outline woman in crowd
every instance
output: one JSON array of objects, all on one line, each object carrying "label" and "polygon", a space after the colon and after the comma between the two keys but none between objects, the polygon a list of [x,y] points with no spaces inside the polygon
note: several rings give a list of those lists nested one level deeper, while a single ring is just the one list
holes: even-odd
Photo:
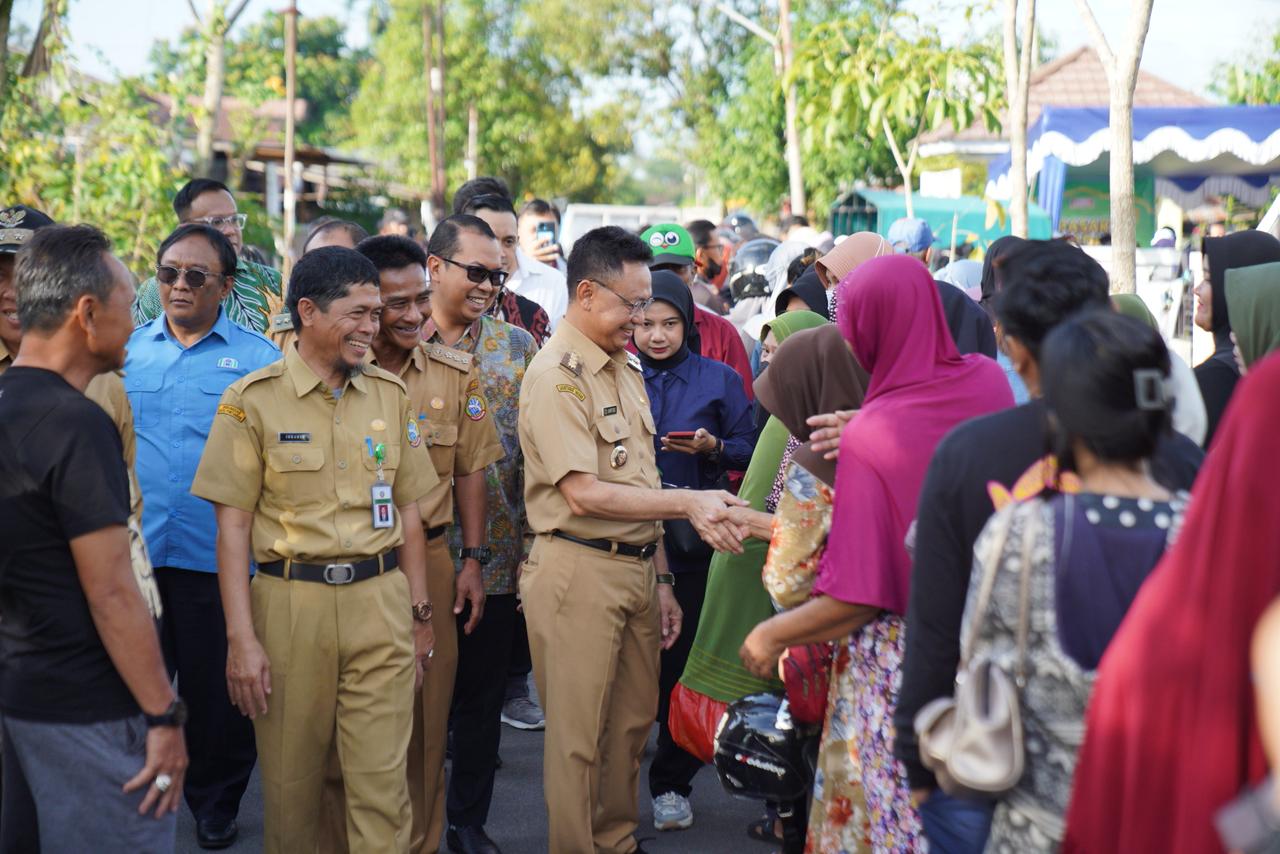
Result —
[{"label": "woman in crowd", "polygon": [[1214,813],[1268,772],[1258,728],[1249,658],[1250,641],[1262,613],[1280,592],[1280,491],[1276,490],[1275,424],[1280,421],[1280,360],[1271,359],[1254,366],[1230,408],[1194,488],[1185,523],[1176,542],[1142,588],[1102,660],[1086,720],[1086,737],[1077,762],[1063,852],[1159,851],[1163,854],[1201,854],[1223,851],[1214,829]]},{"label": "woman in crowd", "polygon": [[1270,263],[1229,270],[1225,274],[1226,299],[1232,321],[1236,359],[1242,375],[1254,364],[1273,351],[1280,348],[1280,263]]},{"label": "woman in crowd", "polygon": [[[714,489],[728,470],[744,470],[750,462],[754,441],[750,407],[739,376],[725,364],[699,356],[692,293],[676,273],[660,270],[652,275],[653,300],[634,333],[656,430],[657,462],[665,488]],[[663,831],[691,826],[692,812],[688,802],[692,779],[703,763],[673,743],[667,724],[669,696],[684,668],[703,604],[712,549],[701,542],[688,524],[676,522],[667,522],[666,553],[671,571],[677,576],[676,595],[684,615],[684,628],[674,647],[661,653],[658,716],[659,729],[657,750],[649,774],[656,828]]]},{"label": "woman in crowd", "polygon": [[1214,334],[1215,351],[1210,357],[1195,367],[1195,373],[1207,411],[1209,425],[1204,446],[1209,446],[1240,375],[1233,353],[1232,326],[1226,292],[1225,277],[1227,270],[1280,261],[1280,240],[1262,231],[1248,230],[1216,238],[1206,237],[1203,242],[1202,259],[1203,280],[1195,287],[1196,302],[1195,325]]},{"label": "woman in crowd", "polygon": [[976,302],[982,302],[982,286],[983,263],[975,260],[967,259],[961,259],[949,263],[938,272],[935,278],[939,281],[946,282],[958,288]]},{"label": "woman in crowd", "polygon": [[815,265],[810,265],[795,281],[791,286],[778,294],[775,303],[775,315],[781,315],[789,311],[806,310],[813,311],[830,320],[827,293],[818,276]]},{"label": "woman in crowd", "polygon": [[[993,301],[996,293],[999,289],[998,265],[1000,257],[1027,242],[1022,238],[1012,235],[1006,235],[995,240],[988,246],[982,261],[982,270],[979,285],[981,295],[980,304],[992,319],[993,326],[995,322]],[[1016,403],[1020,405],[1030,400],[1030,395],[1025,384],[1017,372],[1008,356],[1000,349],[997,354],[997,361],[1003,370],[1012,392]]]},{"label": "woman in crowd", "polygon": [[[1056,851],[1062,840],[1075,758],[1083,736],[1083,720],[1097,665],[1138,590],[1163,553],[1180,520],[1185,496],[1174,496],[1152,479],[1148,463],[1160,436],[1169,429],[1171,401],[1166,391],[1170,357],[1158,332],[1131,318],[1101,309],[1072,319],[1053,330],[1044,344],[1040,366],[1042,389],[1053,427],[1055,451],[1063,470],[1077,474],[1080,492],[1073,494],[1052,493],[1005,507],[987,523],[974,549],[978,564],[971,576],[964,630],[972,656],[988,656],[1025,680],[1020,696],[1025,764],[1020,780],[997,804],[986,850],[995,854]],[[1020,620],[1027,620],[1026,650],[1018,650]],[[1028,592],[1025,618],[1019,606],[1024,583]]]},{"label": "woman in crowd", "polygon": [[937,288],[926,267],[912,257],[872,258],[839,284],[837,322],[857,361],[871,374],[864,405],[842,434],[836,480],[832,526],[810,601],[756,626],[740,651],[751,672],[760,677],[775,672],[780,654],[792,645],[848,638],[853,695],[836,699],[848,702],[857,724],[854,735],[871,824],[868,835],[875,851],[919,851],[924,845],[918,818],[909,800],[901,767],[891,752],[892,710],[896,701],[903,641],[903,619],[910,583],[910,558],[904,545],[927,464],[940,438],[960,421],[1013,405],[1008,386],[996,364],[982,355],[959,355],[945,323]]},{"label": "woman in crowd", "polygon": [[[1206,409],[1194,373],[1188,364],[1176,353],[1170,350],[1170,379],[1175,397],[1172,415],[1172,428],[1203,447],[1208,425]],[[1114,307],[1119,313],[1137,320],[1159,333],[1158,323],[1142,298],[1134,294],[1119,294],[1111,298]]]}]

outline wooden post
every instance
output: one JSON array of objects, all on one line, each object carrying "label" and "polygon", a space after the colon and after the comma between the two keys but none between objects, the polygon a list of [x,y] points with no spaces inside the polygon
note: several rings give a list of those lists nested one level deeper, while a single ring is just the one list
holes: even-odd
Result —
[{"label": "wooden post", "polygon": [[296,134],[295,112],[296,84],[297,8],[296,3],[292,3],[285,11],[286,102],[284,153],[284,179],[283,198],[284,246],[282,270],[283,288],[287,286],[293,263],[294,237],[296,228],[296,200],[294,183]]}]

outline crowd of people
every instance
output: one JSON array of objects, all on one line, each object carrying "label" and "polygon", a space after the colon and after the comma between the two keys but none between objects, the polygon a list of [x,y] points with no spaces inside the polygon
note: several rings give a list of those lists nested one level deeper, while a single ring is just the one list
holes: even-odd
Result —
[{"label": "crowd of people", "polygon": [[93,225],[60,224],[22,204],[0,211],[0,724],[3,741],[0,852],[172,852],[184,800],[203,849],[230,847],[254,767],[261,776],[266,852],[500,852],[488,825],[502,725],[545,730],[543,784],[552,853],[637,852],[641,756],[657,724],[647,783],[656,832],[692,827],[694,778],[761,801],[761,817],[743,832],[786,853],[1266,850],[1280,807],[1266,776],[1280,753],[1280,547],[1268,441],[1280,391],[1280,239],[1254,229],[1205,239],[1194,323],[1214,335],[1215,352],[1193,369],[1167,346],[1141,298],[1112,294],[1105,269],[1071,240],[997,239],[978,257],[943,258],[924,219],[836,238],[792,216],[769,238],[747,217],[589,230],[565,254],[558,209],[540,198],[517,204],[503,180],[482,176],[456,189],[450,215],[419,236],[403,213],[389,210],[375,234],[337,217],[311,222],[286,282],[245,244],[234,191],[214,179],[194,178],[173,197],[176,228],[158,241],[153,274],[140,284]]}]

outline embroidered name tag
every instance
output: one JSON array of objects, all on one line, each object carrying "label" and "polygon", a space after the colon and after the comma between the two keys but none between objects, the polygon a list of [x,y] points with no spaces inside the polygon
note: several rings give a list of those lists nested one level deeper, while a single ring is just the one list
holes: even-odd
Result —
[{"label": "embroidered name tag", "polygon": [[279,443],[309,443],[311,440],[311,434],[308,432],[281,432],[277,434]]},{"label": "embroidered name tag", "polygon": [[231,369],[237,369],[239,366],[238,360],[231,357],[225,357],[218,360],[217,365],[218,368]]},{"label": "embroidered name tag", "polygon": [[617,414],[618,410],[618,406],[608,406],[603,408],[602,415],[604,416],[608,416]]}]

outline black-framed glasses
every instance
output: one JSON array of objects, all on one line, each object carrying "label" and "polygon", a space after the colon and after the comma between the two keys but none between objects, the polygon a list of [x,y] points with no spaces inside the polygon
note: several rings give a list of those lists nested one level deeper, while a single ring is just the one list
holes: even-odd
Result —
[{"label": "black-framed glasses", "polygon": [[225,274],[212,272],[198,268],[182,268],[170,265],[157,265],[155,272],[157,281],[167,286],[173,286],[181,277],[190,289],[196,290],[204,287],[210,279],[221,279]]},{"label": "black-framed glasses", "polygon": [[487,279],[494,288],[502,288],[510,275],[505,271],[490,269],[480,265],[460,263],[452,259],[437,255],[436,257],[448,264],[462,268],[465,272],[467,280],[478,285]]},{"label": "black-framed glasses", "polygon": [[602,281],[591,279],[586,279],[594,284],[598,285],[611,293],[620,300],[622,304],[632,316],[641,315],[656,301],[652,297],[632,302],[626,299],[614,289]]}]

